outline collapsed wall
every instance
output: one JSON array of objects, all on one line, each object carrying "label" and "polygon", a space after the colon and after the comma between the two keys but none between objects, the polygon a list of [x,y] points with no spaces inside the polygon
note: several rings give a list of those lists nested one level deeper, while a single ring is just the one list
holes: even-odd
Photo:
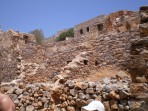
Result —
[{"label": "collapsed wall", "polygon": [[30,34],[30,38],[25,38],[29,36],[29,33],[28,35],[26,34],[20,34],[17,32],[15,32],[11,30],[10,31],[2,32],[0,34],[0,54],[1,58],[0,56],[1,62],[0,60],[1,67],[0,65],[1,73],[1,77],[2,75],[1,80],[4,81],[10,81],[16,78],[19,73],[18,71],[18,67],[17,67],[20,61],[19,62],[19,58],[21,54],[22,50],[20,48],[20,43],[23,47],[24,46],[26,45],[28,41],[34,41],[34,39]]},{"label": "collapsed wall", "polygon": [[0,73],[2,82],[9,82],[15,79],[20,79],[24,78],[25,75],[35,74],[40,71],[43,67],[40,67],[40,65],[44,66],[43,61],[45,60],[44,55],[45,48],[40,45],[36,44],[34,35],[28,34],[27,34],[16,32],[12,30],[9,31],[3,32],[0,33],[0,43],[1,41],[0,48],[0,65],[1,63],[0,70],[1,68]]}]

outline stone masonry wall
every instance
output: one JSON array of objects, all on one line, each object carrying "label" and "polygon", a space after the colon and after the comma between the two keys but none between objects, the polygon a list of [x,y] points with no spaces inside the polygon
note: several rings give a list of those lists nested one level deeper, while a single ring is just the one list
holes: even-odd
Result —
[{"label": "stone masonry wall", "polygon": [[[75,37],[64,41],[51,43],[46,46],[43,46],[36,44],[33,36],[28,34],[24,34],[17,32],[5,32],[0,35],[2,39],[1,49],[8,50],[6,51],[1,51],[3,55],[2,56],[3,65],[6,64],[2,68],[2,72],[4,75],[2,81],[10,81],[17,77],[24,78],[24,75],[27,75],[27,79],[32,82],[34,80],[38,80],[45,81],[52,78],[55,73],[68,73],[71,77],[75,78],[80,77],[86,77],[86,75],[91,74],[91,71],[107,65],[112,65],[123,68],[126,68],[128,62],[130,50],[130,41],[139,38],[139,34],[137,31],[137,27],[139,23],[139,17],[136,12],[124,11],[118,11],[120,12],[113,13],[107,16],[100,16],[81,24],[76,26],[75,31]],[[82,27],[86,28],[84,27],[89,26],[89,33],[85,34],[86,29],[82,37],[78,32]],[[96,25],[103,22],[103,31],[98,31],[98,29],[95,29]],[[130,28],[124,26],[129,22]],[[126,18],[130,18],[127,20],[132,20],[132,22],[126,21]],[[115,27],[115,23],[116,24],[120,25]],[[111,23],[116,22],[113,24],[108,24]],[[105,33],[109,31],[111,33]]]},{"label": "stone masonry wall", "polygon": [[[130,85],[132,96],[136,98],[135,102],[139,103],[141,107],[137,107],[137,110],[142,110],[143,106],[148,106],[148,6],[143,6],[141,7],[140,8],[140,12],[141,21],[139,26],[139,30],[141,38],[137,39],[133,41],[132,40],[131,47],[131,58],[130,71],[132,79],[132,84]],[[140,104],[141,103],[142,101],[142,104]]]},{"label": "stone masonry wall", "polygon": [[10,95],[10,96],[13,100],[16,106],[16,111],[80,111],[82,107],[86,105],[93,100],[98,100],[102,101],[105,106],[106,110],[104,111],[113,111],[117,110],[128,111],[131,109],[135,108],[135,106],[132,102],[130,95],[129,85],[130,81],[126,76],[120,75],[116,77],[118,78],[106,78],[102,81],[94,82],[80,82],[72,80],[67,80],[63,78],[59,79],[53,84],[46,83],[26,84],[26,85],[22,83],[21,82],[17,84],[12,86],[9,84],[8,86],[4,86],[1,88],[5,93]]},{"label": "stone masonry wall", "polygon": [[[46,55],[48,59],[48,63],[47,66],[49,69],[53,68],[56,73],[56,71],[58,72],[62,70],[63,69],[68,71],[65,72],[69,72],[70,75],[75,75],[71,77],[73,77],[77,76],[77,77],[89,74],[90,74],[91,70],[95,70],[103,66],[112,65],[126,69],[129,62],[130,54],[130,41],[139,38],[139,33],[136,31],[130,31],[128,32],[112,34],[101,35],[94,38],[92,37],[86,37],[74,38],[64,41],[56,43],[51,44],[47,46]],[[86,62],[88,63],[83,63]]]},{"label": "stone masonry wall", "polygon": [[21,79],[25,74],[36,74],[39,70],[40,68],[44,68],[42,67],[39,68],[40,64],[43,66],[45,66],[41,63],[44,61],[44,51],[45,51],[44,47],[41,46],[35,43],[35,39],[33,35],[16,32],[12,30],[11,30],[9,31],[8,31],[0,33],[0,43],[1,41],[0,48],[0,54],[1,58],[0,64],[1,64],[0,68],[1,70],[1,80],[4,82],[9,82],[13,80],[13,79],[17,79],[20,76]]},{"label": "stone masonry wall", "polygon": [[112,13],[108,15],[102,15],[94,18],[82,23],[75,26],[74,29],[74,33],[75,37],[90,36],[90,35],[95,36],[97,36],[103,33],[108,34],[106,33],[119,32],[125,32],[125,31],[138,29],[138,25],[136,24],[139,24],[139,17],[138,12],[134,12],[125,10],[121,11],[120,11],[113,13]]}]

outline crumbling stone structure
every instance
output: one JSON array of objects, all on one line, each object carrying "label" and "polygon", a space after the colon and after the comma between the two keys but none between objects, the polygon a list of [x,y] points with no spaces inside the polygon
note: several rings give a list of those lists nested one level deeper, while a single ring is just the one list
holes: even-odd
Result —
[{"label": "crumbling stone structure", "polygon": [[0,56],[1,62],[0,60],[1,68],[0,66],[1,70],[2,81],[9,82],[15,79],[24,74],[32,74],[36,69],[37,71],[36,66],[43,61],[44,50],[40,45],[36,44],[34,36],[30,34],[27,34],[16,32],[12,30],[11,30],[9,31],[8,31],[0,33],[0,38],[1,42],[0,47]]},{"label": "crumbling stone structure", "polygon": [[[147,80],[147,43],[147,27],[147,7],[141,7],[141,15],[140,34],[138,29],[140,18],[138,12],[125,11],[121,11],[106,15],[100,16],[76,26],[75,27],[75,37],[61,42],[53,42],[45,46],[42,46],[35,43],[34,36],[28,34],[24,34],[12,31],[4,32],[0,32],[0,38],[1,42],[0,47],[1,52],[0,57],[2,66],[0,67],[3,74],[3,81],[10,81],[15,78],[21,79],[19,80],[15,80],[9,84],[3,83],[2,88],[5,93],[11,95],[16,105],[16,111],[21,111],[80,111],[80,108],[93,100],[97,99],[102,101],[106,107],[108,111],[114,111],[119,110],[124,111],[144,109],[147,103],[145,99],[148,91]],[[132,75],[132,84],[129,78],[120,76],[120,74],[115,78],[106,78],[102,81],[95,82],[85,81],[82,82],[74,79],[83,78],[83,80],[89,75],[91,75],[100,68],[109,65],[119,67],[124,70],[132,69],[130,71]],[[62,74],[66,78],[54,79],[58,76],[59,78]],[[130,60],[132,65],[129,67]]]},{"label": "crumbling stone structure", "polygon": [[130,30],[134,30],[138,29],[138,28],[137,24],[139,23],[139,19],[138,14],[137,12],[128,11],[126,10],[122,10],[124,11],[120,11],[113,13],[112,13],[108,15],[102,15],[89,20],[80,24],[76,25],[74,29],[74,33],[75,37],[80,37],[85,36],[85,37],[89,36],[93,36],[96,37],[100,35],[100,34],[104,34],[105,32],[105,34],[118,32],[125,32]]},{"label": "crumbling stone structure", "polygon": [[[140,13],[141,21],[139,26],[139,30],[141,38],[136,40],[132,41],[131,46],[131,59],[130,70],[133,84],[132,82],[131,87],[131,92],[133,96],[134,97],[138,100],[133,102],[138,103],[140,103],[138,104],[136,109],[133,109],[135,111],[137,108],[137,110],[141,110],[140,109],[145,111],[148,105],[148,72],[148,6],[143,6],[141,7],[140,8]],[[144,102],[141,102],[142,101]]]},{"label": "crumbling stone structure", "polygon": [[[38,45],[36,44],[33,36],[19,33],[12,34],[12,33],[8,34],[9,32],[2,33],[0,36],[3,38],[4,35],[8,35],[7,36],[3,42],[8,41],[13,45],[1,44],[2,47],[6,45],[5,50],[8,47],[12,48],[12,52],[17,52],[12,54],[9,48],[11,54],[9,54],[9,50],[6,55],[13,55],[12,59],[17,59],[12,61],[14,65],[10,64],[11,68],[13,66],[16,68],[12,68],[10,72],[13,71],[10,75],[14,76],[4,76],[8,74],[6,68],[3,71],[4,77],[8,78],[11,77],[10,79],[3,79],[3,81],[9,81],[17,77],[16,74],[23,78],[25,74],[31,75],[26,77],[29,81],[40,80],[36,78],[39,78],[43,81],[52,78],[52,74],[57,73],[67,73],[70,77],[74,78],[81,77],[87,77],[88,74],[92,74],[92,70],[96,70],[103,66],[109,65],[113,65],[116,67],[120,67],[126,69],[126,68],[130,54],[130,41],[136,39],[140,37],[137,31],[139,23],[139,16],[137,12],[125,11],[121,11],[106,15],[100,16],[88,21],[81,24],[75,26],[74,31],[75,29],[75,37],[64,41],[58,42],[53,42],[45,46]],[[104,30],[98,31],[98,24],[102,24]],[[5,57],[3,54],[3,58],[6,60],[10,60],[9,57]],[[84,34],[80,34],[80,29],[84,29],[83,30]],[[85,29],[89,26],[89,33]],[[126,22],[126,18],[130,18],[127,20],[131,20],[131,22],[127,21]],[[131,28],[127,27],[127,22],[130,27]],[[5,61],[5,63],[11,63],[6,61]],[[14,45],[14,47],[11,46]],[[42,73],[42,75],[39,74]]]},{"label": "crumbling stone structure", "polygon": [[[76,77],[76,78],[81,76],[84,77],[91,73],[92,70],[96,70],[102,66],[111,65],[125,69],[127,68],[127,65],[129,61],[130,55],[130,41],[136,39],[140,38],[138,30],[138,26],[140,19],[140,18],[137,12],[125,11],[118,11],[120,12],[116,12],[109,15],[105,15],[99,16],[95,18],[80,24],[76,25],[74,29],[74,33],[75,37],[64,41],[51,43],[46,46],[47,48],[46,52],[48,60],[49,65],[48,63],[49,68],[51,66],[54,70],[54,71],[63,73],[68,72],[68,75],[72,75],[69,77]],[[98,24],[102,24],[102,30],[98,30]],[[60,70],[64,69],[64,72]],[[77,59],[80,58],[82,59]],[[75,66],[77,67],[72,67]]]}]

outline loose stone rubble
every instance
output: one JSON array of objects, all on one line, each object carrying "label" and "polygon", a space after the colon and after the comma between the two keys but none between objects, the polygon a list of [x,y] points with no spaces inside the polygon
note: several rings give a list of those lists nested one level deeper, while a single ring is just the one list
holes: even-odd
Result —
[{"label": "loose stone rubble", "polygon": [[[50,84],[44,83],[28,84],[18,83],[17,85],[13,86],[8,86],[2,87],[3,91],[7,94],[10,94],[10,96],[13,100],[16,106],[16,111],[80,111],[82,106],[86,105],[93,100],[99,100],[103,102],[106,107],[106,111],[116,110],[118,109],[127,111],[131,108],[130,89],[129,85],[132,81],[128,78],[121,79],[121,78],[105,78],[104,80],[95,82],[81,82],[72,80],[58,79],[58,84]],[[109,81],[110,82],[106,82],[106,79]]]}]

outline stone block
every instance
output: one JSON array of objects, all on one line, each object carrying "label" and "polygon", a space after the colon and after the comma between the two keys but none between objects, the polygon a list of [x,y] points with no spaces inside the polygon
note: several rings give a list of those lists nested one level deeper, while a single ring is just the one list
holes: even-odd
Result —
[{"label": "stone block", "polygon": [[147,37],[148,35],[148,23],[144,23],[139,25],[140,36],[143,37]]},{"label": "stone block", "polygon": [[107,102],[103,102],[105,109],[105,111],[111,111],[109,101],[105,101]]},{"label": "stone block", "polygon": [[140,93],[138,94],[143,93],[147,93],[148,91],[148,84],[144,83],[133,83],[130,85],[131,93],[132,94],[137,94]]},{"label": "stone block", "polygon": [[128,99],[128,98],[130,94],[124,90],[120,90],[119,93],[120,99]]},{"label": "stone block", "polygon": [[108,103],[110,103],[110,106],[112,110],[118,110],[118,105],[117,101],[113,100],[112,100]]},{"label": "stone block", "polygon": [[76,89],[70,89],[70,94],[75,97],[79,96],[78,95],[78,90]]}]

